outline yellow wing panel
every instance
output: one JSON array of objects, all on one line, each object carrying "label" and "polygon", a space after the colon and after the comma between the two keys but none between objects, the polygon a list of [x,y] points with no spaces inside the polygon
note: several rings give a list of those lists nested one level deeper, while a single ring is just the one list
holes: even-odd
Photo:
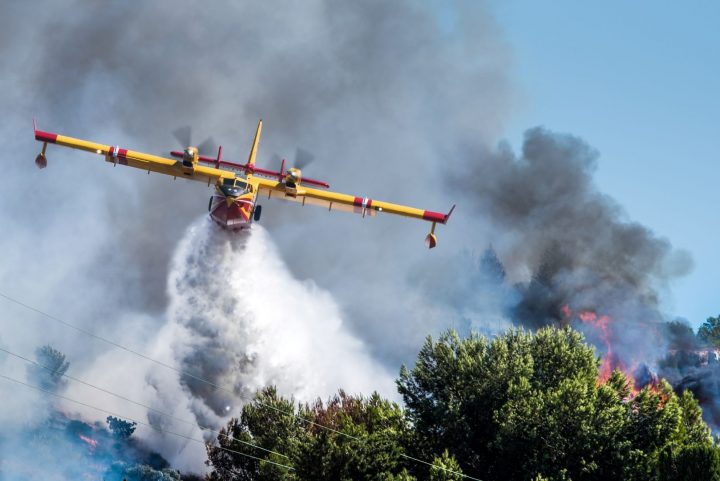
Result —
[{"label": "yellow wing panel", "polygon": [[314,205],[324,207],[330,210],[338,210],[366,215],[375,215],[379,213],[393,214],[440,223],[445,223],[447,219],[446,215],[412,207],[335,192],[303,187],[298,187],[296,195],[288,195],[284,184],[276,181],[254,177],[253,181],[257,183],[260,192],[259,197],[283,199],[307,205]]},{"label": "yellow wing panel", "polygon": [[103,156],[107,162],[133,167],[151,172],[203,182],[213,182],[220,178],[235,178],[234,172],[201,165],[196,165],[191,168],[183,166],[182,162],[150,154],[124,149],[118,146],[106,145],[61,135],[52,134],[36,131],[36,139],[75,149],[82,150]]},{"label": "yellow wing panel", "polygon": [[[334,202],[328,199],[312,197],[307,195],[300,195],[294,196],[288,195],[282,190],[277,190],[260,185],[258,200],[271,198],[291,201],[303,205],[311,205],[325,208],[331,211],[339,211],[355,213],[362,213],[362,207],[359,207],[340,202]],[[376,215],[376,211],[368,208],[365,215]]]}]

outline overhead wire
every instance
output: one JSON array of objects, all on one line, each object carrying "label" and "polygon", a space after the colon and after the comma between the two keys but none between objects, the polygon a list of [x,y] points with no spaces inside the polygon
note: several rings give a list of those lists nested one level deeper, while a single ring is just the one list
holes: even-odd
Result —
[{"label": "overhead wire", "polygon": [[203,383],[213,388],[258,404],[262,406],[280,413],[289,414],[321,429],[329,430],[334,433],[352,438],[358,440],[359,438],[348,434],[330,427],[325,426],[291,412],[278,408],[274,406],[254,399],[254,398],[224,387],[188,372],[124,346],[116,342],[95,334],[85,329],[81,328],[11,297],[1,292],[0,297],[14,303],[83,334],[105,343],[163,367],[171,370],[181,375]]},{"label": "overhead wire", "polygon": [[[131,399],[116,393],[65,373],[59,373],[61,377],[64,377],[73,381],[110,395],[122,400],[144,408],[173,420],[187,424],[215,434],[219,437],[224,437],[232,441],[236,441],[242,444],[273,454],[289,459],[286,455],[234,437],[208,427],[202,426],[201,424],[181,418],[145,404]],[[0,351],[42,368],[52,373],[56,373],[55,369],[28,358],[0,347]]]},{"label": "overhead wire", "polygon": [[[222,391],[260,405],[276,412],[294,417],[313,426],[356,441],[361,441],[360,437],[350,434],[316,422],[301,415],[269,404],[227,388],[161,361],[132,349],[61,319],[5,294],[0,291],[0,296],[4,299],[83,334],[148,361],[205,384],[217,390]],[[399,456],[411,461],[429,466],[433,469],[439,470],[474,481],[481,481],[480,479],[429,462],[400,452]]]},{"label": "overhead wire", "polygon": [[[2,374],[0,374],[0,378],[10,381],[79,405],[90,408],[109,415],[125,419],[158,432],[171,435],[202,444],[206,445],[205,441],[151,425],[151,424],[128,417],[84,402],[73,399],[67,396],[62,395]],[[291,470],[295,470],[293,467],[280,463],[239,451],[219,446],[215,446],[222,450],[250,458],[260,462],[264,462]]]}]

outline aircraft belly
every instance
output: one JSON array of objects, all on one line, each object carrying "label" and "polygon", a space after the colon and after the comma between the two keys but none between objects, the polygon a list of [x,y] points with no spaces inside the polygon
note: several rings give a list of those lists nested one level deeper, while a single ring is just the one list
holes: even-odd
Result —
[{"label": "aircraft belly", "polygon": [[233,230],[238,230],[249,227],[252,220],[253,202],[246,199],[238,199],[232,202],[228,205],[226,198],[222,196],[214,195],[212,199],[210,211],[210,217],[217,223],[223,227]]}]

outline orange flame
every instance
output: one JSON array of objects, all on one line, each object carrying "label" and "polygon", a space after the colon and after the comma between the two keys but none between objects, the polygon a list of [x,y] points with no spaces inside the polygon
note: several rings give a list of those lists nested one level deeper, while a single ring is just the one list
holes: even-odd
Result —
[{"label": "orange flame", "polygon": [[605,383],[609,378],[616,367],[624,372],[624,367],[621,362],[615,359],[612,347],[610,329],[609,325],[611,318],[606,315],[598,316],[594,311],[580,311],[577,316],[584,324],[589,324],[599,331],[600,339],[605,346],[605,352],[599,370],[598,383]]},{"label": "orange flame", "polygon": [[[599,369],[597,384],[605,384],[616,368],[624,374],[630,385],[631,397],[635,396],[641,391],[636,385],[635,373],[639,366],[638,362],[633,360],[630,368],[619,358],[613,350],[612,337],[612,330],[610,325],[612,318],[607,315],[599,315],[595,312],[590,310],[583,310],[576,313],[575,317],[583,323],[592,327],[598,332],[599,339],[604,346],[605,350]],[[575,316],[572,310],[567,304],[561,307],[561,311],[564,317],[569,321]],[[657,392],[658,382],[657,378],[652,376],[646,387]]]},{"label": "orange flame", "polygon": [[79,438],[86,443],[94,450],[97,446],[98,442],[97,441],[93,439],[80,434]]}]

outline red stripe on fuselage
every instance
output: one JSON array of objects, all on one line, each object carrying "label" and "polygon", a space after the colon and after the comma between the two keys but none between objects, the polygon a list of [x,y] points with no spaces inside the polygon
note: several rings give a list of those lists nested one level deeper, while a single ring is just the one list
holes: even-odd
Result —
[{"label": "red stripe on fuselage", "polygon": [[127,165],[127,149],[118,149],[117,156],[120,160],[119,159],[119,163],[123,165]]},{"label": "red stripe on fuselage", "polygon": [[354,200],[354,206],[362,207],[363,199],[364,198],[359,197],[355,197]]},{"label": "red stripe on fuselage", "polygon": [[35,139],[39,141],[50,143],[56,143],[57,138],[58,134],[47,132],[36,130],[35,133]]}]

